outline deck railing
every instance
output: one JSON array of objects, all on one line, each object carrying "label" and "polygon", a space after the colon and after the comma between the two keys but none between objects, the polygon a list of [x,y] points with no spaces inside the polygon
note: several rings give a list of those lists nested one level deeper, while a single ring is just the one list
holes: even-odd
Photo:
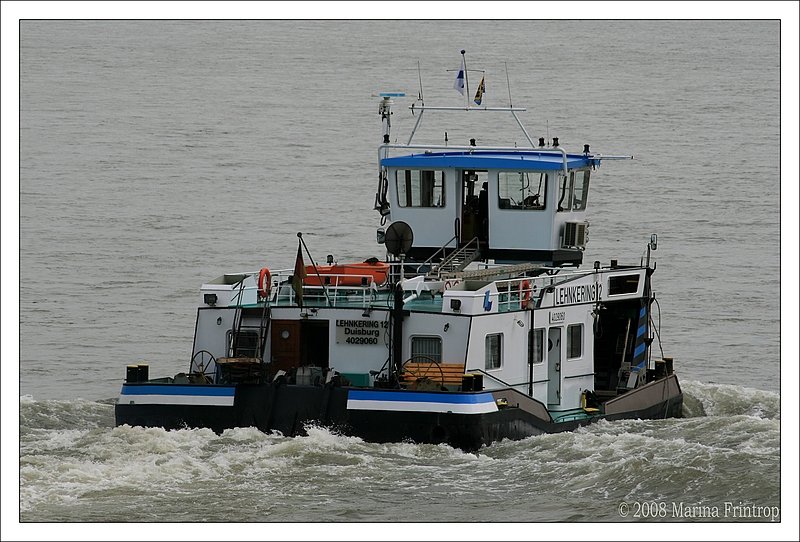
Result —
[{"label": "deck railing", "polygon": [[[333,306],[342,306],[366,308],[379,301],[382,306],[392,305],[392,297],[387,289],[374,283],[372,275],[340,274],[323,274],[318,277],[313,274],[307,276],[316,282],[322,278],[322,284],[303,284],[303,304],[316,307]],[[498,312],[510,312],[531,308],[547,288],[594,273],[594,270],[590,270],[572,272],[568,275],[552,274],[544,274],[534,277],[523,276],[492,281],[498,290],[489,294],[489,299],[496,304]],[[296,305],[297,299],[291,280],[295,269],[275,270],[272,275],[269,301],[272,306],[289,306]],[[236,289],[231,301],[232,306],[240,305],[247,293],[256,291],[257,285],[245,286],[239,285]],[[389,262],[390,268],[389,277],[399,273],[400,262]],[[487,294],[465,291],[465,295],[483,296]],[[404,278],[411,278],[420,274],[408,272]],[[417,298],[414,294],[407,301]],[[246,274],[258,276],[258,272]],[[353,284],[354,279],[362,284]],[[440,300],[439,295],[432,299]]]},{"label": "deck railing", "polygon": [[529,308],[528,303],[535,302],[543,293],[549,287],[594,273],[594,270],[572,272],[568,275],[541,275],[534,277],[518,277],[493,281],[499,292],[490,294],[490,300],[496,301],[499,312],[507,312]]},{"label": "deck railing", "polygon": [[[345,303],[349,306],[357,305],[366,308],[374,298],[377,288],[372,276],[367,274],[327,274],[321,274],[319,279],[315,273],[307,276],[315,280],[321,280],[321,284],[303,284],[303,298],[304,304],[336,307]],[[272,289],[270,300],[274,306],[297,304],[296,293],[292,285],[293,269],[277,270],[272,276]],[[354,280],[361,282],[357,285],[345,283]]]}]

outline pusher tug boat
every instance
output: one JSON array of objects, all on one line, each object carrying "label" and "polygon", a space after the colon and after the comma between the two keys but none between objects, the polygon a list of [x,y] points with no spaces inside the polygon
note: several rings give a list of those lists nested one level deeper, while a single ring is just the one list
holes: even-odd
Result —
[{"label": "pusher tug boat", "polygon": [[[375,207],[382,217],[376,240],[385,247],[386,258],[339,264],[329,254],[326,265],[317,265],[299,232],[295,267],[226,274],[201,286],[192,354],[187,373],[150,380],[148,365],[130,365],[115,410],[116,424],[172,429],[206,427],[219,433],[228,428],[251,426],[289,436],[303,434],[309,423],[374,442],[444,443],[470,452],[498,440],[569,430],[603,419],[681,417],[683,396],[669,357],[653,355],[652,341],[660,336],[652,309],[657,302],[651,284],[651,251],[658,247],[653,234],[640,265],[594,264],[580,269],[587,240],[587,199],[591,177],[603,160],[629,158],[591,153],[587,144],[580,153],[567,153],[554,138],[535,145],[516,114],[526,109],[510,107],[425,107],[421,96],[410,108],[417,121],[406,144],[390,143],[392,105],[403,93],[380,93],[379,111],[383,124],[383,141],[378,150],[378,185]],[[413,144],[415,132],[425,112],[510,112],[530,147],[480,147],[473,138],[467,146]]]}]

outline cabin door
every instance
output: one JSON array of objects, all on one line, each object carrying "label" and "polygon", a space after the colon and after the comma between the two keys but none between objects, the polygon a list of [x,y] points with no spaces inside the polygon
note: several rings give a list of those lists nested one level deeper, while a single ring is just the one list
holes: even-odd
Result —
[{"label": "cabin door", "polygon": [[488,242],[489,221],[488,210],[488,172],[467,170],[460,172],[461,178],[461,204],[460,231],[457,230],[462,245],[477,237],[484,243]]},{"label": "cabin door", "polygon": [[548,404],[556,405],[560,404],[561,357],[561,339],[562,329],[558,327],[549,328],[548,337]]},{"label": "cabin door", "polygon": [[271,351],[272,356],[271,373],[273,374],[279,370],[287,371],[302,366],[311,365],[325,368],[329,367],[329,324],[327,320],[313,321],[281,320],[272,320]]},{"label": "cabin door", "polygon": [[270,370],[271,374],[275,374],[279,370],[287,371],[300,365],[301,358],[300,339],[300,322],[296,320],[273,320],[271,324],[271,350],[272,360]]},{"label": "cabin door", "polygon": [[302,337],[301,352],[301,365],[306,366],[313,366],[325,368],[329,368],[329,323],[327,320],[315,321],[306,320],[301,322],[301,333]]}]

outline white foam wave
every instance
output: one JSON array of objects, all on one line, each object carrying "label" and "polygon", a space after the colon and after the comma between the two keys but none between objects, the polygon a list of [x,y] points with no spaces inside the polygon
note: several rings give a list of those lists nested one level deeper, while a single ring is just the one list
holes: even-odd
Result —
[{"label": "white foam wave", "polygon": [[684,392],[684,413],[686,417],[703,416],[719,416],[744,415],[762,418],[771,418],[780,419],[780,394],[774,392],[734,385],[706,383],[695,381],[682,381],[681,385]]},{"label": "white foam wave", "polygon": [[21,431],[28,428],[51,429],[62,429],[67,428],[84,429],[88,427],[110,427],[114,426],[113,404],[108,402],[99,402],[82,399],[66,400],[36,400],[32,395],[22,395],[20,399],[19,407],[20,425]]}]

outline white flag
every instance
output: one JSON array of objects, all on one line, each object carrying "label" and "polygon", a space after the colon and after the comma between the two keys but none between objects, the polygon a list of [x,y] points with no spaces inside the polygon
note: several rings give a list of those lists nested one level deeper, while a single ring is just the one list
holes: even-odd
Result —
[{"label": "white flag", "polygon": [[465,87],[465,62],[462,56],[462,61],[460,70],[457,72],[457,76],[454,84],[454,88],[461,94],[464,95]]}]

